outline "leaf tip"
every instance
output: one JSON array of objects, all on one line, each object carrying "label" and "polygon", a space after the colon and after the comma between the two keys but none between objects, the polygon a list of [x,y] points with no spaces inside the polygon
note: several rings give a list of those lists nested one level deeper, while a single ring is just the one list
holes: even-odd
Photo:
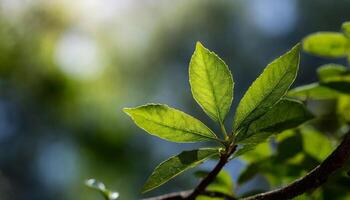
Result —
[{"label": "leaf tip", "polygon": [[133,108],[123,108],[122,111],[128,115],[130,115],[130,111],[131,112]]},{"label": "leaf tip", "polygon": [[197,41],[196,44],[196,49],[199,48],[200,48],[204,47],[202,43],[199,41]]},{"label": "leaf tip", "polygon": [[292,51],[295,51],[299,53],[301,51],[302,45],[299,41],[292,49]]},{"label": "leaf tip", "polygon": [[150,187],[147,181],[142,188],[141,191],[142,194],[146,193],[152,190],[153,188],[154,187]]}]

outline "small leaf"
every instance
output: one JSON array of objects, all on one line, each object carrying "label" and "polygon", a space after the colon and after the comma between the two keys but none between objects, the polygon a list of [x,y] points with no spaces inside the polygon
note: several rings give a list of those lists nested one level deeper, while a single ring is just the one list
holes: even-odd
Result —
[{"label": "small leaf", "polygon": [[296,131],[297,133],[291,136],[286,138],[278,143],[277,150],[277,154],[276,159],[282,162],[295,156],[299,153],[303,151],[303,142],[302,137],[300,133]]},{"label": "small leaf", "polygon": [[338,98],[341,93],[335,90],[325,86],[323,86],[318,83],[314,83],[310,84],[298,87],[293,89],[288,92],[288,96],[291,97],[297,97],[297,98],[305,100],[308,99],[320,100],[325,99],[333,99]]},{"label": "small leaf", "polygon": [[334,58],[344,57],[348,55],[350,44],[349,40],[343,34],[335,32],[319,32],[310,35],[303,39],[303,48],[306,52],[319,56]]},{"label": "small leaf", "polygon": [[158,187],[186,170],[194,167],[202,163],[209,158],[219,154],[219,149],[211,148],[205,148],[201,149],[181,152],[179,155],[174,156],[163,162],[158,166],[155,169],[151,175],[148,179],[143,188],[142,192],[146,192]]},{"label": "small leaf", "polygon": [[333,78],[348,74],[349,73],[346,67],[338,64],[327,64],[319,67],[317,70],[318,77],[320,81],[326,83],[332,81]]},{"label": "small leaf", "polygon": [[342,25],[342,30],[345,36],[346,35],[349,39],[350,37],[350,22],[344,22]]},{"label": "small leaf", "polygon": [[337,107],[337,114],[344,120],[349,123],[350,121],[350,96],[343,95],[338,98]]},{"label": "small leaf", "polygon": [[288,52],[282,56],[278,58],[268,65],[263,72],[253,83],[243,97],[240,102],[236,111],[234,122],[234,130],[238,130],[243,127],[247,127],[251,122],[257,119],[265,113],[276,103],[284,96],[296,77],[297,72],[299,64],[299,56],[300,46],[299,44],[294,47]]},{"label": "small leaf", "polygon": [[215,121],[221,123],[223,122],[226,116],[229,111],[233,98],[233,89],[234,85],[231,73],[228,67],[215,53],[210,51],[203,46],[200,42],[197,42],[195,51],[191,59],[189,67],[189,77],[191,88],[192,93],[194,98],[204,111],[209,116]]},{"label": "small leaf", "polygon": [[119,197],[119,193],[118,192],[114,192],[107,189],[103,183],[98,181],[94,179],[89,179],[85,181],[86,186],[87,186],[95,190],[96,190],[101,193],[102,196],[107,200],[114,200],[118,198]]},{"label": "small leaf", "polygon": [[263,143],[261,143],[257,145],[255,145],[254,149],[244,154],[241,158],[243,160],[247,162],[248,163],[257,162],[255,161],[260,160],[271,156],[273,152],[273,151],[270,144],[267,142]]},{"label": "small leaf", "polygon": [[[234,184],[231,176],[228,171],[222,170],[221,170],[214,180],[206,189],[206,191],[215,192],[219,192],[226,195],[233,196],[234,194],[233,192],[234,188]],[[199,196],[195,199],[198,200],[221,200],[224,198],[216,197],[209,197],[202,195]],[[206,175],[209,173],[205,173]]]},{"label": "small leaf", "polygon": [[347,68],[341,65],[333,64],[328,64],[330,65],[325,65],[319,68],[318,71],[318,75],[322,86],[324,86],[345,94],[350,94],[350,71],[347,70]]},{"label": "small leaf", "polygon": [[293,100],[283,99],[277,104],[273,107],[264,115],[260,118],[251,124],[246,132],[240,132],[237,136],[237,142],[242,145],[238,151],[235,156],[236,157],[253,149],[259,144],[263,142],[272,135],[280,133],[288,129],[294,128],[309,120],[313,118],[313,115],[309,112],[308,112],[303,104],[297,101]]},{"label": "small leaf", "polygon": [[312,129],[308,128],[310,129],[302,129],[303,145],[304,151],[319,161],[322,161],[332,152],[333,148],[332,142],[325,135],[321,133],[316,130]]},{"label": "small leaf", "polygon": [[217,140],[216,136],[208,127],[198,120],[189,115],[182,112],[173,108],[168,107],[167,105],[155,104],[146,105],[134,108],[125,108],[124,111],[126,113],[131,117],[138,126],[146,131],[152,135],[154,135],[166,140],[174,142],[195,142],[213,140]]}]

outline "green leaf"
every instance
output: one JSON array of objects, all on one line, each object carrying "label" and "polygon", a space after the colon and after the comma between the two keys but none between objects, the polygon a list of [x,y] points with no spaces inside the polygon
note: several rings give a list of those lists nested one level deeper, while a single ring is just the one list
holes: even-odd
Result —
[{"label": "green leaf", "polygon": [[[301,102],[294,100],[287,99],[283,99],[280,101],[267,112],[267,113],[251,124],[246,132],[239,132],[236,138],[236,142],[253,143],[259,143],[266,139],[265,138],[261,138],[260,134],[266,136],[276,133],[279,133],[285,130],[296,127],[305,122],[313,118],[313,116],[306,108]],[[268,135],[265,133],[269,133]]]},{"label": "green leaf", "polygon": [[119,197],[119,193],[108,190],[104,184],[104,183],[98,181],[94,179],[89,179],[85,181],[85,185],[99,192],[103,196],[105,200],[114,200],[118,198]]},{"label": "green leaf", "polygon": [[134,108],[123,108],[124,112],[128,114],[134,121],[138,126],[146,131],[152,135],[154,135],[166,140],[174,142],[195,142],[213,140],[218,140],[216,135],[205,125],[201,122],[191,116],[173,108],[168,107],[167,105],[155,104],[146,104],[148,105],[141,106]]},{"label": "green leaf", "polygon": [[[234,184],[231,176],[228,171],[222,170],[221,170],[214,180],[206,189],[206,191],[217,192],[231,196],[233,196],[233,190]],[[198,197],[197,196],[196,200],[221,200],[224,198],[213,197],[209,197],[202,195]],[[205,173],[206,175],[209,173]]]},{"label": "green leaf", "polygon": [[345,36],[346,35],[349,39],[350,37],[350,22],[344,22],[342,25],[342,30]]},{"label": "green leaf", "polygon": [[189,67],[189,79],[193,96],[196,101],[200,105],[207,115],[217,122],[221,123],[224,121],[225,117],[229,111],[233,98],[233,89],[234,85],[231,73],[224,61],[219,58],[215,53],[210,51],[203,46],[200,42],[197,42],[195,51],[191,59]]},{"label": "green leaf", "polygon": [[350,71],[347,70],[347,68],[341,65],[334,64],[331,64],[320,67],[318,70],[318,74],[320,81],[322,85],[337,91],[341,93],[348,94],[350,94]]},{"label": "green leaf", "polygon": [[318,77],[320,81],[326,83],[331,81],[335,78],[340,76],[348,74],[348,71],[346,67],[342,65],[336,64],[327,64],[319,67],[317,70]]},{"label": "green leaf", "polygon": [[338,98],[337,107],[337,114],[344,120],[349,123],[350,121],[350,96],[347,96],[343,95]]},{"label": "green leaf", "polygon": [[278,58],[268,65],[263,72],[253,83],[243,97],[240,102],[236,111],[234,122],[234,130],[238,130],[243,127],[247,127],[251,122],[257,119],[265,113],[276,103],[284,96],[296,77],[297,72],[299,64],[299,56],[300,46],[299,44],[294,47],[288,52],[282,56]]},{"label": "green leaf", "polygon": [[209,158],[219,154],[219,149],[209,148],[205,148],[201,149],[181,152],[179,155],[174,156],[163,162],[158,166],[155,169],[143,187],[142,192],[146,192],[158,187],[186,170],[194,167],[202,163]]},{"label": "green leaf", "polygon": [[298,87],[293,89],[288,92],[288,96],[291,97],[296,97],[300,99],[306,100],[307,99],[321,100],[326,99],[333,99],[338,98],[341,93],[335,90],[325,86],[323,86],[318,83],[314,83],[310,84]]},{"label": "green leaf", "polygon": [[321,133],[316,130],[312,129],[308,128],[310,129],[302,129],[303,145],[304,151],[321,162],[322,161],[333,151],[333,146],[331,140],[327,138],[324,134]]},{"label": "green leaf", "polygon": [[264,115],[260,118],[251,124],[246,132],[240,132],[236,138],[238,143],[242,145],[236,154],[236,156],[242,155],[242,154],[255,148],[259,144],[265,141],[269,137],[274,134],[280,133],[288,129],[294,128],[309,120],[313,118],[313,115],[307,110],[303,104],[294,100],[284,99],[279,102],[273,107]]},{"label": "green leaf", "polygon": [[277,150],[277,154],[276,159],[280,161],[284,161],[288,159],[292,158],[298,154],[299,153],[303,151],[303,142],[302,137],[300,133],[296,131],[297,133],[293,135],[286,138],[278,143]]},{"label": "green leaf", "polygon": [[334,58],[344,57],[348,55],[350,44],[349,40],[343,34],[335,32],[319,32],[310,35],[303,39],[303,48],[306,52],[319,56]]},{"label": "green leaf", "polygon": [[257,145],[254,146],[254,149],[250,150],[252,151],[248,151],[240,158],[242,159],[248,163],[257,162],[255,161],[260,160],[271,156],[273,152],[272,153],[271,145],[267,142],[265,143],[261,143]]}]

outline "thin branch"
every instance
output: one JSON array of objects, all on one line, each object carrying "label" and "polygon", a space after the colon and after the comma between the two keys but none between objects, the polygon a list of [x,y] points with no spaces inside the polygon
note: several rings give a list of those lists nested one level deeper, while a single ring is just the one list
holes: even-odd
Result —
[{"label": "thin branch", "polygon": [[[184,200],[194,191],[192,190],[186,190],[188,191],[183,191],[179,192],[171,193],[155,197],[144,199],[142,200]],[[224,193],[212,191],[204,191],[204,192],[199,195],[201,195],[209,197],[223,198],[225,200],[237,200],[234,197]]]},{"label": "thin branch", "polygon": [[[279,189],[259,194],[249,197],[242,199],[245,200],[280,200],[291,199],[306,192],[321,186],[321,185],[327,181],[328,177],[332,175],[334,172],[343,167],[350,158],[350,132],[348,132],[341,143],[324,161],[305,176],[297,180],[286,186]],[[221,196],[223,193],[208,192],[204,189],[211,183],[222,168],[224,164],[221,163],[226,163],[229,157],[224,157],[222,156],[218,164],[208,176],[199,184],[195,190],[186,191],[168,194],[156,197],[150,198],[145,200],[192,200],[197,196],[203,194],[212,197],[223,197],[228,200],[233,200],[236,198],[229,196]],[[236,147],[232,149],[231,155],[233,153]]]},{"label": "thin branch", "polygon": [[321,185],[327,181],[328,177],[334,173],[337,170],[343,167],[350,158],[350,132],[347,133],[342,142],[324,161],[305,176],[282,188],[264,193],[259,194],[243,199],[246,200],[278,200],[291,199],[306,192],[321,186]]},{"label": "thin branch", "polygon": [[144,200],[184,200],[188,195],[192,193],[193,190],[188,190],[186,191],[176,192],[163,195],[149,198],[143,199]]},{"label": "thin branch", "polygon": [[228,161],[229,157],[233,154],[236,149],[237,145],[231,144],[227,149],[220,157],[219,161],[212,171],[204,178],[194,190],[178,192],[176,193],[172,193],[159,196],[150,198],[143,200],[193,200],[199,195],[211,195],[211,197],[218,195],[221,197],[225,196],[225,199],[231,200],[234,199],[233,197],[226,195],[222,193],[214,192],[210,192],[206,191],[207,186],[214,181],[216,177],[218,174]]},{"label": "thin branch", "polygon": [[208,185],[213,182],[218,174],[228,161],[229,158],[236,149],[237,146],[233,144],[228,147],[227,151],[222,154],[219,161],[215,167],[199,184],[187,198],[189,200],[193,200],[199,195],[204,192]]}]

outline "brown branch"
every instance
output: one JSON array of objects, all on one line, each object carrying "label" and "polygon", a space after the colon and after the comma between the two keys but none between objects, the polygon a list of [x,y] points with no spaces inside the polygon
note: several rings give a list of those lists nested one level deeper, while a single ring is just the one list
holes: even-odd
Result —
[{"label": "brown branch", "polygon": [[234,198],[228,195],[226,195],[222,193],[205,191],[205,190],[209,184],[213,182],[218,174],[228,161],[229,157],[233,154],[236,149],[237,145],[231,144],[233,145],[228,146],[226,151],[225,152],[221,154],[220,159],[216,166],[214,168],[199,184],[194,190],[172,193],[159,196],[150,198],[143,200],[193,200],[199,195],[204,195],[212,197],[225,197],[225,199],[230,200],[234,199]]},{"label": "brown branch", "polygon": [[264,193],[259,194],[243,199],[244,200],[278,200],[291,199],[306,192],[321,186],[322,184],[326,182],[329,176],[331,175],[337,170],[343,167],[350,158],[350,131],[344,138],[342,142],[324,161],[305,176],[282,188]]},{"label": "brown branch", "polygon": [[232,144],[232,145],[227,148],[227,151],[222,154],[219,161],[215,167],[200,183],[187,198],[189,200],[194,200],[199,194],[203,193],[208,185],[213,182],[218,174],[228,161],[229,158],[236,149],[237,146]]},{"label": "brown branch", "polygon": [[[305,176],[297,180],[286,186],[279,189],[259,194],[249,197],[242,199],[245,200],[280,200],[291,199],[306,192],[321,186],[321,185],[327,181],[328,177],[332,175],[336,171],[344,166],[350,157],[350,132],[348,132],[341,143],[321,164],[316,167]],[[235,198],[222,193],[205,191],[205,189],[215,178],[222,168],[226,163],[231,154],[234,152],[236,147],[235,146],[227,153],[222,155],[219,162],[213,170],[207,177],[202,180],[195,190],[186,191],[168,194],[156,197],[150,198],[144,200],[193,200],[196,196],[200,195],[204,195],[212,197],[222,197],[227,200],[234,200]]]},{"label": "brown branch", "polygon": [[[186,190],[188,191],[183,191],[179,192],[171,193],[155,197],[143,199],[144,200],[184,200],[194,191],[192,190]],[[200,194],[201,195],[211,197],[223,198],[225,200],[237,200],[234,197],[224,193],[212,191],[205,191]]]}]

